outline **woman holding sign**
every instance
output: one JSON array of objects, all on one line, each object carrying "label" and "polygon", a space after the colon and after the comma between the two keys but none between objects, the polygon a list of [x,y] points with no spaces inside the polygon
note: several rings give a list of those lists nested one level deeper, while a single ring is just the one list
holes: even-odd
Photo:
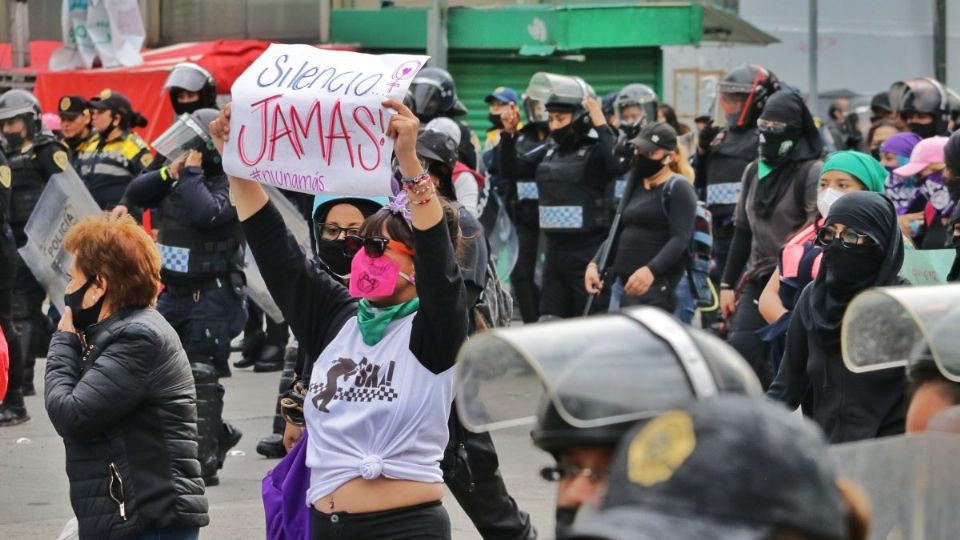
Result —
[{"label": "woman holding sign", "polygon": [[[304,397],[303,418],[307,435],[306,464],[311,474],[305,500],[311,507],[310,528],[312,538],[451,538],[449,518],[441,504],[443,481],[439,465],[448,438],[447,423],[452,398],[455,354],[467,335],[466,290],[454,255],[455,213],[445,220],[445,208],[415,154],[419,121],[406,106],[389,99],[382,106],[395,110],[386,133],[394,139],[406,196],[366,219],[358,234],[345,241],[358,250],[352,261],[349,289],[308,262],[259,183],[230,177],[231,188],[245,235],[269,289],[293,331],[314,360],[311,381]],[[229,107],[210,128],[221,150],[228,133]],[[289,450],[304,433],[304,429],[288,422],[284,440]]]}]

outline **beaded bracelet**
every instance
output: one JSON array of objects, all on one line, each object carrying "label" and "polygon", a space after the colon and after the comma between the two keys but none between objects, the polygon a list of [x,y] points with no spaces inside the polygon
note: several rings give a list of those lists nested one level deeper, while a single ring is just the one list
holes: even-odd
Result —
[{"label": "beaded bracelet", "polygon": [[424,199],[417,201],[412,201],[411,199],[410,203],[415,205],[420,206],[427,204],[434,199],[435,195],[431,194],[430,196]]},{"label": "beaded bracelet", "polygon": [[411,185],[415,185],[420,184],[429,180],[429,173],[425,170],[418,175],[414,177],[405,177],[400,180],[401,184],[405,187]]},{"label": "beaded bracelet", "polygon": [[418,195],[422,195],[431,192],[435,192],[436,188],[432,183],[428,183],[417,186],[412,186],[404,190],[409,194]]}]

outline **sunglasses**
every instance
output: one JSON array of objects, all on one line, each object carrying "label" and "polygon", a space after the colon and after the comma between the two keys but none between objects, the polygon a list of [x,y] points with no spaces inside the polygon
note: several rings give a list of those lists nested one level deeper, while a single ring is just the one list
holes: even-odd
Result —
[{"label": "sunglasses", "polygon": [[343,235],[344,237],[349,236],[358,236],[360,228],[356,227],[345,228],[335,224],[321,223],[316,223],[317,228],[316,232],[317,236],[324,239],[331,240],[339,238]]},{"label": "sunglasses", "polygon": [[402,243],[383,236],[378,235],[362,237],[358,235],[349,235],[344,238],[344,253],[349,256],[356,254],[362,247],[370,258],[376,258],[382,256],[388,247],[396,251],[412,257],[414,253],[411,249]]},{"label": "sunglasses", "polygon": [[837,243],[846,248],[851,248],[856,246],[869,244],[875,242],[869,235],[861,234],[854,230],[849,228],[840,233],[831,227],[826,227],[817,232],[817,243],[824,247]]},{"label": "sunglasses", "polygon": [[766,120],[761,118],[757,120],[757,126],[759,130],[764,132],[771,133],[782,133],[786,131],[788,126],[785,122]]}]

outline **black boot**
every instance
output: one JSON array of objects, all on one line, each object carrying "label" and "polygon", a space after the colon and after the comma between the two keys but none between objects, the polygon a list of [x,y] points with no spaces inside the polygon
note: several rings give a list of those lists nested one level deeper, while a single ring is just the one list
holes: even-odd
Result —
[{"label": "black boot", "polygon": [[260,373],[265,372],[269,372],[282,371],[284,364],[284,359],[292,354],[296,359],[296,349],[291,347],[286,349],[275,345],[267,344],[264,348],[261,356],[254,365],[254,372]]},{"label": "black boot", "polygon": [[24,396],[31,396],[36,394],[34,381],[35,358],[33,355],[33,337],[34,331],[32,319],[18,319],[14,321],[14,326],[19,336],[20,350],[22,351],[24,367],[23,371],[22,390]]},{"label": "black boot", "polygon": [[0,406],[0,427],[6,427],[18,425],[30,420],[30,418],[25,408],[22,391],[16,390],[9,390],[4,401]]},{"label": "black boot", "polygon": [[262,330],[258,330],[249,334],[245,333],[242,341],[241,350],[241,359],[233,363],[233,366],[240,369],[246,368],[254,365],[260,357],[262,353],[266,339],[266,335]]},{"label": "black boot", "polygon": [[[218,441],[218,446],[217,465],[218,469],[222,469],[229,450],[237,445],[241,439],[243,434],[237,427],[228,422],[222,421]],[[222,408],[222,400],[221,402],[221,410]]]},{"label": "black boot", "polygon": [[24,376],[22,384],[22,391],[24,396],[31,396],[36,395],[36,391],[34,381],[36,358],[29,356],[25,358],[24,367]]},{"label": "black boot", "polygon": [[195,380],[197,400],[198,458],[201,468],[201,474],[207,486],[213,486],[218,484],[219,480],[217,476],[222,408],[222,394],[219,388],[219,375],[215,367],[209,363],[191,358],[191,368]]},{"label": "black boot", "polygon": [[279,459],[286,456],[286,450],[283,443],[283,435],[274,433],[261,439],[258,443],[256,449],[257,453],[268,459]]},{"label": "black boot", "polygon": [[284,357],[284,362],[278,390],[278,400],[273,421],[273,433],[261,439],[256,448],[257,453],[269,459],[277,459],[286,456],[286,450],[283,444],[283,435],[286,423],[280,412],[279,403],[279,397],[291,387],[295,377],[295,371],[299,353],[299,349],[295,347],[289,347]]}]

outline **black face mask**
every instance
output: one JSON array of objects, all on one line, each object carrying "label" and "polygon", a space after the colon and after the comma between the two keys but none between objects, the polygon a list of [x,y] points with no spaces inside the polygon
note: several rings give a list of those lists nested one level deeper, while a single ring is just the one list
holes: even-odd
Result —
[{"label": "black face mask", "polygon": [[637,155],[634,159],[634,163],[633,167],[636,177],[641,179],[651,177],[661,171],[664,166],[665,166],[661,160],[654,159],[641,155]]},{"label": "black face mask", "polygon": [[344,242],[340,240],[317,239],[317,255],[328,267],[334,273],[339,277],[350,275],[352,258],[344,253]]},{"label": "black face mask", "polygon": [[562,538],[567,530],[573,525],[578,509],[579,508],[565,507],[556,507],[556,538]]},{"label": "black face mask", "polygon": [[758,148],[760,157],[770,166],[776,166],[782,163],[796,144],[798,139],[799,134],[790,130],[780,133],[775,133],[760,131],[760,140]]},{"label": "black face mask", "polygon": [[839,296],[850,297],[865,289],[873,286],[876,280],[877,272],[884,259],[884,255],[881,249],[875,244],[857,246],[848,248],[833,244],[824,248],[823,264],[826,269],[825,282],[832,292]]},{"label": "black face mask", "polygon": [[640,133],[641,127],[642,122],[638,122],[634,124],[621,124],[620,129],[628,141],[633,139]]},{"label": "black face mask", "polygon": [[879,162],[881,159],[880,147],[876,147],[870,151],[870,155]]},{"label": "black face mask", "polygon": [[22,148],[24,140],[22,133],[4,133],[3,136],[6,143],[7,148],[9,152],[14,152],[18,151]]},{"label": "black face mask", "polygon": [[910,131],[924,139],[932,137],[937,135],[937,129],[936,122],[932,122],[928,124],[914,123],[908,123],[907,126]]},{"label": "black face mask", "polygon": [[175,112],[178,116],[184,114],[190,114],[202,108],[205,108],[201,100],[197,100],[192,102],[186,103],[180,103],[174,102],[172,105]]},{"label": "black face mask", "polygon": [[561,148],[571,148],[577,145],[579,141],[579,133],[572,122],[564,127],[550,132],[550,135],[557,143]]},{"label": "black face mask", "polygon": [[85,293],[94,283],[94,278],[90,278],[84,285],[74,292],[65,294],[64,299],[65,306],[70,308],[73,318],[74,327],[81,332],[86,332],[88,328],[98,321],[103,305],[105,297],[100,297],[95,304],[87,308],[82,308],[82,304]]},{"label": "black face mask", "polygon": [[500,115],[491,113],[488,116],[488,120],[494,129],[503,129],[502,119]]}]

